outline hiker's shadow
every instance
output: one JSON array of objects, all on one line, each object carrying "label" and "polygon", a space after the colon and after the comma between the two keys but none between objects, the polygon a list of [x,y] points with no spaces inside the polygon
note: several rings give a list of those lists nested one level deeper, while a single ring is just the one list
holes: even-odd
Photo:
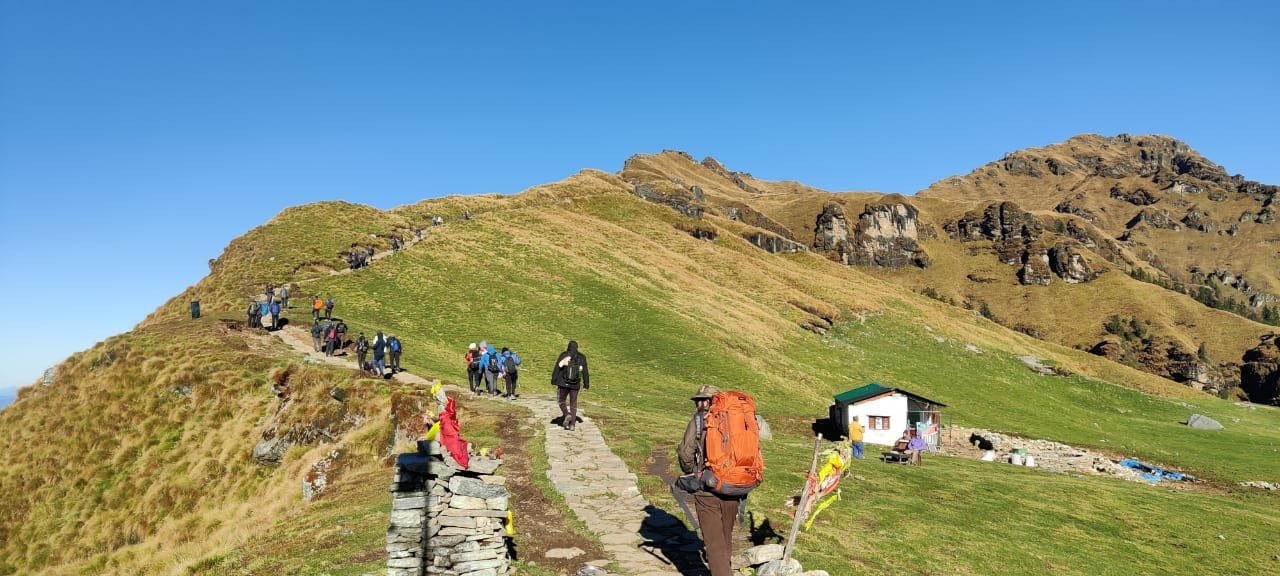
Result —
[{"label": "hiker's shadow", "polygon": [[[550,420],[550,424],[551,423],[557,426],[563,426],[564,421],[566,417],[564,416],[557,416]],[[581,416],[576,416],[576,422],[579,423],[585,422]]]},{"label": "hiker's shadow", "polygon": [[710,573],[702,557],[703,545],[697,533],[688,529],[679,518],[656,506],[649,505],[645,507],[646,516],[638,533],[645,539],[640,548],[671,566],[683,576],[709,576]]},{"label": "hiker's shadow", "polygon": [[749,535],[751,543],[756,546],[768,543],[782,544],[784,537],[775,531],[767,517],[761,519],[758,525],[756,522],[755,513],[752,511],[747,513],[749,528]]}]

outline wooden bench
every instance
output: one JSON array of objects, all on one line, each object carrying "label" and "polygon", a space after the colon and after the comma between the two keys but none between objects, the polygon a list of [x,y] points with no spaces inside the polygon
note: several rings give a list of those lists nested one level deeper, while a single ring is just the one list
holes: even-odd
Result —
[{"label": "wooden bench", "polygon": [[904,452],[886,451],[882,453],[882,461],[888,463],[911,464],[911,455]]}]

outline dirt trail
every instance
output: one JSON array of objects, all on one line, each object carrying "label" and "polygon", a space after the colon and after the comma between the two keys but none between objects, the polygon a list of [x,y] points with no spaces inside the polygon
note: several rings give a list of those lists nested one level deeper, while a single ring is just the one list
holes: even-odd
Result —
[{"label": "dirt trail", "polygon": [[[677,517],[652,505],[640,494],[635,476],[618,456],[611,451],[596,424],[580,412],[583,420],[574,431],[567,431],[552,421],[561,415],[557,403],[549,398],[524,396],[513,402],[531,411],[530,424],[543,427],[549,468],[547,477],[574,513],[597,537],[620,573],[638,576],[701,576],[709,573],[695,558],[701,546],[695,535],[687,530]],[[309,332],[299,327],[287,326],[272,334],[312,361],[355,369],[354,356],[342,351],[331,357],[314,351]],[[405,371],[391,377],[398,382],[429,387],[435,382]],[[469,395],[469,391],[451,385],[446,387],[447,392],[456,396]],[[583,557],[578,560],[586,562],[596,559]]]},{"label": "dirt trail", "polygon": [[[427,240],[430,236],[430,229],[423,229],[423,233],[421,238],[411,235],[399,250],[393,250],[389,249],[384,251],[374,253],[369,259],[367,266],[401,251],[404,251],[423,241]],[[355,272],[360,269],[353,269],[349,268],[333,269],[329,270],[326,276],[316,277],[293,281],[288,283],[294,286],[311,282],[323,278],[334,276],[349,274]]]}]

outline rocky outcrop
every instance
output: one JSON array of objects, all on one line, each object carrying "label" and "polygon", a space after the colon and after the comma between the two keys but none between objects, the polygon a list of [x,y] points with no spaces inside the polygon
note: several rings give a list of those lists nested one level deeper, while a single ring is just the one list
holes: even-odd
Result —
[{"label": "rocky outcrop", "polygon": [[1080,252],[1073,246],[1066,244],[1057,244],[1049,252],[1049,265],[1053,272],[1069,284],[1088,282],[1096,278],[1096,274]]},{"label": "rocky outcrop", "polygon": [[788,240],[795,241],[796,239],[791,230],[760,212],[745,204],[739,203],[731,203],[721,208],[722,214],[730,220],[742,222],[749,225],[769,231]]},{"label": "rocky outcrop", "polygon": [[1176,341],[1162,336],[1152,336],[1137,338],[1130,335],[1108,335],[1091,348],[1089,352],[1116,362],[1128,365],[1199,390],[1214,392],[1237,385],[1235,364],[1218,365],[1182,348]]},{"label": "rocky outcrop", "polygon": [[743,190],[750,193],[757,194],[763,193],[764,191],[746,182],[744,177],[750,177],[750,174],[743,172],[731,171],[715,158],[708,156],[702,161],[702,165],[710,170],[734,183],[734,185]]},{"label": "rocky outcrop", "polygon": [[[1075,200],[1068,199],[1061,202],[1055,206],[1054,210],[1059,213],[1076,215],[1090,222],[1096,222],[1097,218],[1094,212],[1086,208],[1081,207],[1076,204]],[[1076,197],[1076,200],[1082,199],[1083,195]]]},{"label": "rocky outcrop", "polygon": [[929,265],[928,256],[919,244],[919,240],[935,237],[936,233],[931,227],[921,224],[918,210],[899,196],[890,196],[877,203],[867,204],[855,223],[850,227],[842,205],[834,202],[827,203],[816,219],[814,248],[823,252],[831,259],[850,265],[898,268],[912,265],[923,268]]},{"label": "rocky outcrop", "polygon": [[1033,242],[1024,249],[1022,256],[1022,266],[1018,275],[1021,285],[1049,285],[1052,280],[1052,274],[1048,252],[1043,245],[1038,242]]},{"label": "rocky outcrop", "polygon": [[767,252],[774,253],[790,253],[807,252],[809,248],[792,240],[769,233],[756,231],[744,233],[743,236],[749,243]]},{"label": "rocky outcrop", "polygon": [[849,225],[842,206],[834,202],[827,202],[818,216],[815,225],[813,248],[817,251],[826,253],[833,252],[841,253],[847,251],[849,239]]},{"label": "rocky outcrop", "polygon": [[637,183],[633,185],[633,194],[647,201],[665,205],[686,216],[695,219],[701,219],[706,207],[700,188],[695,186],[690,189],[686,189],[668,181],[658,183]]},{"label": "rocky outcrop", "polygon": [[1126,224],[1126,228],[1134,228],[1144,223],[1153,228],[1166,229],[1177,231],[1181,230],[1182,226],[1173,218],[1167,210],[1157,210],[1148,208],[1141,211],[1136,215]]},{"label": "rocky outcrop", "polygon": [[1099,233],[1096,228],[1079,222],[1073,219],[1068,219],[1062,232],[1067,236],[1077,241],[1080,245],[1093,251],[1109,261],[1115,263],[1120,263],[1124,260],[1119,247],[1114,240]]},{"label": "rocky outcrop", "polygon": [[1271,334],[1264,337],[1256,347],[1244,352],[1240,373],[1240,388],[1253,402],[1276,405],[1280,405],[1280,335]]},{"label": "rocky outcrop", "polygon": [[1022,284],[1048,284],[1051,279],[1047,250],[1039,241],[1044,232],[1044,225],[1031,214],[1022,210],[1013,201],[989,204],[981,215],[971,211],[959,219],[947,223],[944,228],[951,237],[964,241],[990,240],[997,258],[1005,264],[1021,266],[1019,277]]},{"label": "rocky outcrop", "polygon": [[1110,197],[1127,202],[1136,206],[1145,206],[1157,203],[1160,199],[1141,187],[1135,190],[1126,190],[1117,184],[1110,189]]},{"label": "rocky outcrop", "polygon": [[1181,222],[1188,227],[1203,232],[1214,232],[1219,229],[1219,225],[1210,219],[1207,213],[1195,208],[1191,208],[1182,219]]}]

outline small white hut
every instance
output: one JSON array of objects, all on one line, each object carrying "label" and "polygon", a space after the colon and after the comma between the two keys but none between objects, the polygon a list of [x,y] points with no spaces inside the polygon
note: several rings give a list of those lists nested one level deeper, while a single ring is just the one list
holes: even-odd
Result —
[{"label": "small white hut", "polygon": [[864,429],[863,441],[868,444],[893,445],[906,429],[919,429],[930,447],[937,447],[938,431],[941,425],[941,414],[939,410],[944,404],[919,396],[898,388],[886,387],[877,383],[872,383],[837,395],[830,409],[830,420],[838,425],[842,434],[847,436],[850,423],[856,419]]}]

